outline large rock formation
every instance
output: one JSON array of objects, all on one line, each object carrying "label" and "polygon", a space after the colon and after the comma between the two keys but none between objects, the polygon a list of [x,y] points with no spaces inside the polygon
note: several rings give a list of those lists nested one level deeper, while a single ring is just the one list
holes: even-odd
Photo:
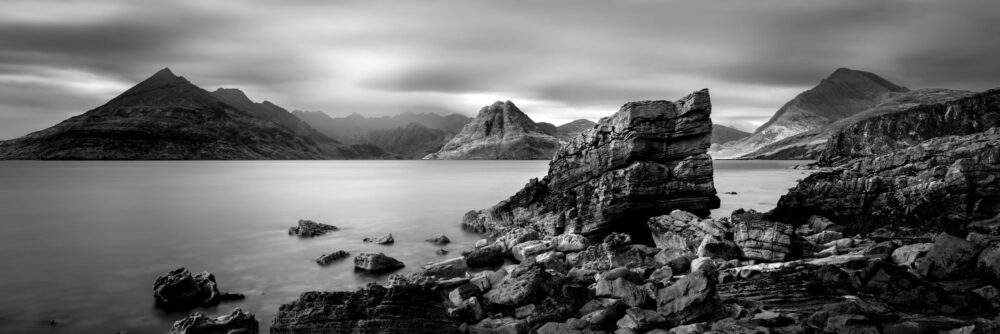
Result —
[{"label": "large rock formation", "polygon": [[647,218],[680,209],[704,215],[720,204],[713,183],[713,168],[711,159],[705,152],[710,144],[711,130],[711,105],[708,90],[701,90],[678,101],[644,101],[627,103],[614,115],[602,119],[596,127],[575,138],[558,151],[550,164],[548,175],[541,180],[533,179],[517,194],[491,208],[466,213],[462,226],[476,231],[492,233],[504,231],[512,227],[530,226],[547,234],[580,233],[596,239],[615,231],[631,233],[636,241],[648,244],[652,243],[646,224]]},{"label": "large rock formation", "polygon": [[256,159],[321,159],[376,158],[383,154],[378,148],[345,146],[288,117],[287,112],[268,103],[257,105],[229,91],[219,92],[223,97],[240,106],[232,105],[174,74],[168,69],[163,69],[100,107],[66,120],[50,128],[16,139],[0,143],[0,159],[105,160],[121,160]]},{"label": "large rock formation", "polygon": [[984,131],[990,128],[1000,126],[1000,88],[943,103],[921,105],[902,112],[887,114],[872,118],[844,127],[832,135],[826,148],[819,157],[819,164],[832,165],[845,162],[854,158],[884,154],[911,146],[928,139],[944,136],[970,134]]},{"label": "large rock formation", "polygon": [[482,108],[477,116],[437,152],[424,157],[424,159],[465,160],[523,160],[550,159],[552,155],[559,147],[559,140],[548,134],[513,104],[509,101],[503,102],[498,101],[493,104]]},{"label": "large rock formation", "polygon": [[788,137],[820,127],[848,117],[875,106],[883,94],[891,92],[903,92],[908,90],[869,72],[840,68],[816,86],[798,95],[780,108],[769,121],[757,128],[752,135],[742,140],[734,141],[714,147],[710,153],[715,158],[737,158]]},{"label": "large rock formation", "polygon": [[188,309],[200,306],[207,306],[214,305],[224,300],[243,299],[243,294],[225,293],[220,293],[214,274],[204,272],[194,275],[185,268],[179,268],[159,277],[153,283],[153,294],[156,307],[172,310],[177,309]]},{"label": "large rock formation", "polygon": [[829,171],[821,171],[807,177],[780,199],[778,205],[770,214],[771,218],[797,224],[812,215],[822,215],[845,226],[852,232],[866,232],[885,226],[911,227],[916,231],[945,231],[963,236],[968,222],[995,217],[1000,210],[1000,137],[1000,128],[994,128],[985,132],[971,135],[942,137],[926,141],[909,148],[883,155],[857,159]]},{"label": "large rock formation", "polygon": [[878,116],[901,113],[898,117],[908,117],[909,110],[920,106],[948,102],[976,94],[969,91],[942,89],[920,89],[906,92],[889,92],[880,96],[876,105],[857,114],[824,126],[791,136],[760,148],[741,157],[743,159],[813,160],[818,158],[826,149],[829,138],[843,129]]},{"label": "large rock formation", "polygon": [[355,292],[307,292],[302,294],[299,299],[281,306],[270,328],[271,334],[326,333],[334,334],[371,333],[398,333],[415,334],[458,333],[457,326],[446,318],[444,299],[431,283],[397,276],[390,277],[388,286],[370,284],[365,288]]},{"label": "large rock formation", "polygon": [[176,321],[170,330],[170,334],[253,334],[259,332],[259,326],[254,314],[244,311],[240,308],[236,308],[228,315],[223,315],[215,318],[211,318],[199,312],[193,314],[183,319]]}]

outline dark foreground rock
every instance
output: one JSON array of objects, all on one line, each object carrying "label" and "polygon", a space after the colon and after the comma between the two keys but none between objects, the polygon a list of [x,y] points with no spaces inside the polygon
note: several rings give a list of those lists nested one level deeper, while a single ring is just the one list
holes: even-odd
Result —
[{"label": "dark foreground rock", "polygon": [[645,101],[628,103],[612,116],[602,119],[598,125],[571,140],[557,152],[551,163],[548,175],[540,180],[533,179],[515,195],[491,208],[466,213],[462,226],[475,231],[498,234],[514,227],[530,226],[548,235],[557,235],[566,232],[583,234],[595,241],[614,231],[632,233],[638,242],[652,244],[644,224],[649,217],[666,214],[675,209],[683,209],[703,216],[720,204],[712,180],[713,172],[711,158],[706,154],[711,138],[711,105],[708,90],[701,90],[676,102],[664,101]]},{"label": "dark foreground rock", "polygon": [[910,228],[914,233],[943,231],[956,235],[966,235],[969,222],[996,217],[1000,209],[1000,130],[996,128],[972,135],[935,138],[909,148],[880,156],[861,158],[829,171],[820,171],[807,177],[780,199],[778,205],[771,213],[772,219],[790,222],[803,221],[812,215],[822,215],[847,227],[850,232],[870,232],[881,227]]},{"label": "dark foreground rock", "polygon": [[296,235],[300,237],[306,238],[319,236],[329,232],[339,230],[336,226],[319,223],[309,220],[299,220],[298,225],[294,227],[290,227],[288,231],[289,235]]},{"label": "dark foreground rock", "polygon": [[246,312],[239,308],[235,308],[230,315],[227,315],[211,318],[201,313],[195,313],[185,318],[174,323],[169,334],[255,334],[259,332],[258,322],[252,313]]},{"label": "dark foreground rock", "polygon": [[385,245],[388,244],[392,244],[394,243],[394,239],[392,235],[393,234],[387,234],[382,236],[374,237],[365,237],[362,242],[371,243],[381,244]]},{"label": "dark foreground rock", "polygon": [[338,250],[338,251],[327,254],[322,255],[316,259],[317,264],[323,266],[331,264],[335,261],[343,259],[349,257],[350,253],[343,250]]},{"label": "dark foreground rock", "polygon": [[167,309],[187,309],[199,306],[207,306],[216,304],[224,300],[242,299],[244,295],[232,293],[220,293],[214,275],[205,271],[194,276],[186,268],[178,268],[156,279],[153,286],[153,292],[156,306]]},{"label": "dark foreground rock", "polygon": [[360,253],[354,260],[354,264],[356,269],[374,273],[383,273],[399,269],[405,267],[405,264],[392,257],[388,256],[383,253]]},{"label": "dark foreground rock", "polygon": [[370,284],[365,288],[355,292],[306,292],[295,301],[281,306],[270,328],[271,334],[328,333],[335,334],[374,333],[429,334],[436,333],[458,333],[457,325],[446,318],[445,308],[440,293],[436,291],[434,285],[428,281],[413,280],[396,275],[390,278],[388,286]]}]

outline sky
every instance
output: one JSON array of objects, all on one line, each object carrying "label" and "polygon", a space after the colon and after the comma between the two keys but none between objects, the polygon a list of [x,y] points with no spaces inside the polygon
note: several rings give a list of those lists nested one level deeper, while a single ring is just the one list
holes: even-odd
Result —
[{"label": "sky", "polygon": [[595,120],[611,114],[628,101],[655,99],[675,100],[704,87],[712,92],[714,122],[751,130],[767,120],[781,105],[841,67],[871,71],[897,84],[913,88],[947,88],[980,91],[1000,86],[1000,6],[989,0],[774,1],[770,0],[674,1],[587,0],[479,1],[472,0],[364,1],[211,1],[203,0],[137,1],[5,0],[0,3],[0,139],[16,138],[97,107],[165,66],[207,90],[231,86],[242,89],[255,101],[267,100],[291,110],[320,110],[337,117],[357,113],[373,117],[408,112],[460,113],[474,116],[481,107],[497,100],[511,100],[535,120],[559,124],[581,118]]}]

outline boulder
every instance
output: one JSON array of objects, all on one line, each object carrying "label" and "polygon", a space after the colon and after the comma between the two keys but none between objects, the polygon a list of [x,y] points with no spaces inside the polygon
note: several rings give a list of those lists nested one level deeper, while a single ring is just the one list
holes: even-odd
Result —
[{"label": "boulder", "polygon": [[306,238],[319,236],[329,232],[339,230],[336,226],[324,224],[308,220],[299,220],[297,226],[289,228],[288,233],[290,235],[296,235],[300,237]]},{"label": "boulder", "polygon": [[976,262],[978,271],[994,281],[1000,283],[1000,243],[995,243],[981,252]]},{"label": "boulder", "polygon": [[626,310],[626,315],[616,323],[619,328],[626,328],[638,332],[644,332],[655,328],[665,324],[668,320],[657,312],[640,308],[633,307]]},{"label": "boulder", "polygon": [[776,262],[785,260],[790,251],[792,227],[786,224],[761,220],[759,221],[747,221],[736,225],[734,229],[734,241],[739,245],[742,250],[743,254],[746,258],[771,262]]},{"label": "boulder", "polygon": [[905,245],[894,250],[891,256],[892,262],[898,265],[904,266],[912,270],[916,270],[917,266],[917,261],[923,258],[932,247],[934,243],[919,243],[915,244]]},{"label": "boulder", "polygon": [[467,265],[471,268],[489,267],[493,267],[501,265],[504,263],[504,249],[502,245],[498,244],[493,244],[491,245],[483,246],[464,253]]},{"label": "boulder", "polygon": [[443,234],[439,234],[431,238],[425,240],[429,242],[439,245],[445,245],[450,243],[451,242],[449,238],[445,235]]},{"label": "boulder", "polygon": [[513,228],[504,230],[507,231],[493,242],[502,246],[505,252],[509,253],[510,251],[515,245],[529,241],[542,239],[538,231],[526,228]]},{"label": "boulder", "polygon": [[218,334],[243,333],[239,331],[244,331],[247,333],[259,333],[258,322],[252,313],[246,312],[239,308],[236,308],[228,315],[211,318],[201,313],[195,313],[183,319],[176,321],[170,330],[170,334]]},{"label": "boulder", "polygon": [[681,274],[688,272],[690,268],[691,262],[693,260],[698,256],[689,250],[665,249],[655,255],[653,259],[657,263],[663,266],[669,266],[674,273]]},{"label": "boulder", "polygon": [[355,269],[376,273],[382,273],[396,270],[405,267],[403,263],[383,253],[361,253],[354,258]]},{"label": "boulder", "polygon": [[657,292],[657,311],[669,319],[676,320],[676,324],[687,324],[707,320],[714,316],[719,309],[720,305],[719,297],[716,289],[714,276],[702,271],[694,271],[668,287],[661,289]]},{"label": "boulder", "polygon": [[504,306],[514,308],[528,304],[537,302],[545,298],[545,292],[552,283],[552,277],[541,266],[535,265],[519,266],[497,284],[494,284],[492,289],[483,296],[491,303]]},{"label": "boulder", "polygon": [[719,239],[710,235],[706,235],[697,248],[697,256],[701,257],[718,258],[728,260],[742,258],[742,249],[734,242],[729,240]]},{"label": "boulder", "polygon": [[649,217],[666,214],[679,208],[702,216],[720,205],[712,180],[713,170],[711,158],[706,152],[711,143],[711,105],[708,90],[701,90],[676,102],[664,101],[644,101],[627,103],[614,115],[602,119],[598,125],[574,138],[559,149],[550,163],[548,175],[541,179],[532,179],[520,192],[490,208],[468,212],[463,218],[463,227],[496,235],[528,221],[535,228],[548,235],[557,235],[565,232],[580,233],[596,241],[613,231],[627,232],[644,244],[653,243],[644,225]]},{"label": "boulder", "polygon": [[619,277],[615,279],[599,279],[595,288],[595,295],[598,297],[610,297],[619,299],[627,305],[634,307],[643,307],[652,300],[650,293],[641,286],[631,282],[624,277]]},{"label": "boulder", "polygon": [[570,267],[565,258],[565,254],[561,252],[554,251],[550,251],[536,256],[534,261],[540,265],[547,269],[553,270],[562,273],[567,273]]},{"label": "boulder", "polygon": [[528,334],[528,326],[527,321],[513,318],[498,318],[500,319],[487,318],[474,325],[469,327],[470,333],[475,334]]},{"label": "boulder", "polygon": [[973,274],[975,266],[978,250],[976,246],[970,242],[960,238],[952,236],[946,233],[940,233],[934,239],[934,243],[917,267],[917,273],[931,280],[942,280],[956,278],[966,278]]},{"label": "boulder", "polygon": [[679,210],[675,210],[669,214],[653,217],[648,220],[647,224],[656,247],[663,249],[674,249],[693,250],[708,236],[723,240],[727,230],[724,225],[711,219],[703,219],[691,213]]},{"label": "boulder", "polygon": [[830,242],[844,238],[843,233],[836,231],[822,231],[815,234],[806,236],[804,238],[809,241],[817,245],[823,245]]},{"label": "boulder", "polygon": [[157,307],[172,309],[182,309],[205,305],[211,305],[217,303],[221,296],[214,275],[205,271],[194,276],[186,268],[178,268],[156,279],[153,285],[153,293]]},{"label": "boulder", "polygon": [[394,239],[392,235],[393,234],[386,234],[386,235],[375,237],[365,237],[362,241],[366,243],[387,244],[392,244],[394,243]]},{"label": "boulder", "polygon": [[459,277],[464,277],[469,268],[464,257],[458,257],[431,264],[426,265],[422,267],[423,270],[421,274],[438,278],[445,279]]},{"label": "boulder", "polygon": [[585,236],[578,234],[567,233],[554,237],[555,249],[561,252],[577,252],[585,250],[590,245],[589,240]]},{"label": "boulder", "polygon": [[335,261],[346,258],[346,257],[350,256],[350,253],[343,250],[339,250],[328,254],[323,254],[318,258],[316,260],[317,264],[323,266],[328,265]]},{"label": "boulder", "polygon": [[476,241],[474,245],[475,248],[479,248],[487,246],[489,242],[488,239],[480,239]]},{"label": "boulder", "polygon": [[528,241],[518,244],[511,248],[512,255],[517,261],[522,262],[529,258],[552,250],[555,246],[551,240],[531,240],[533,241]]},{"label": "boulder", "polygon": [[281,305],[270,327],[270,333],[277,334],[334,333],[431,333],[458,334],[458,327],[447,319],[447,315],[441,295],[426,278],[407,277],[391,275],[387,287],[371,283],[364,288],[354,292],[339,291],[335,292],[306,292],[293,302]]}]

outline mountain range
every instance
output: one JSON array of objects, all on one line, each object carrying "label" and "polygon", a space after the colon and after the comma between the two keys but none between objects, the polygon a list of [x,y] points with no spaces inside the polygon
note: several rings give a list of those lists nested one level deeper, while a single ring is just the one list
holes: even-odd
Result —
[{"label": "mountain range", "polygon": [[381,158],[385,153],[377,147],[368,145],[344,145],[320,133],[282,109],[268,102],[254,103],[238,90],[219,90],[212,94],[165,68],[105,104],[46,129],[12,140],[0,142],[0,159],[44,160],[177,160],[200,159],[238,160],[253,159],[362,159]]},{"label": "mountain range", "polygon": [[437,152],[427,155],[423,159],[465,160],[549,160],[562,143],[552,134],[557,134],[557,128],[551,124],[547,127],[539,126],[510,101],[497,101],[491,105],[483,107],[475,118]]}]

